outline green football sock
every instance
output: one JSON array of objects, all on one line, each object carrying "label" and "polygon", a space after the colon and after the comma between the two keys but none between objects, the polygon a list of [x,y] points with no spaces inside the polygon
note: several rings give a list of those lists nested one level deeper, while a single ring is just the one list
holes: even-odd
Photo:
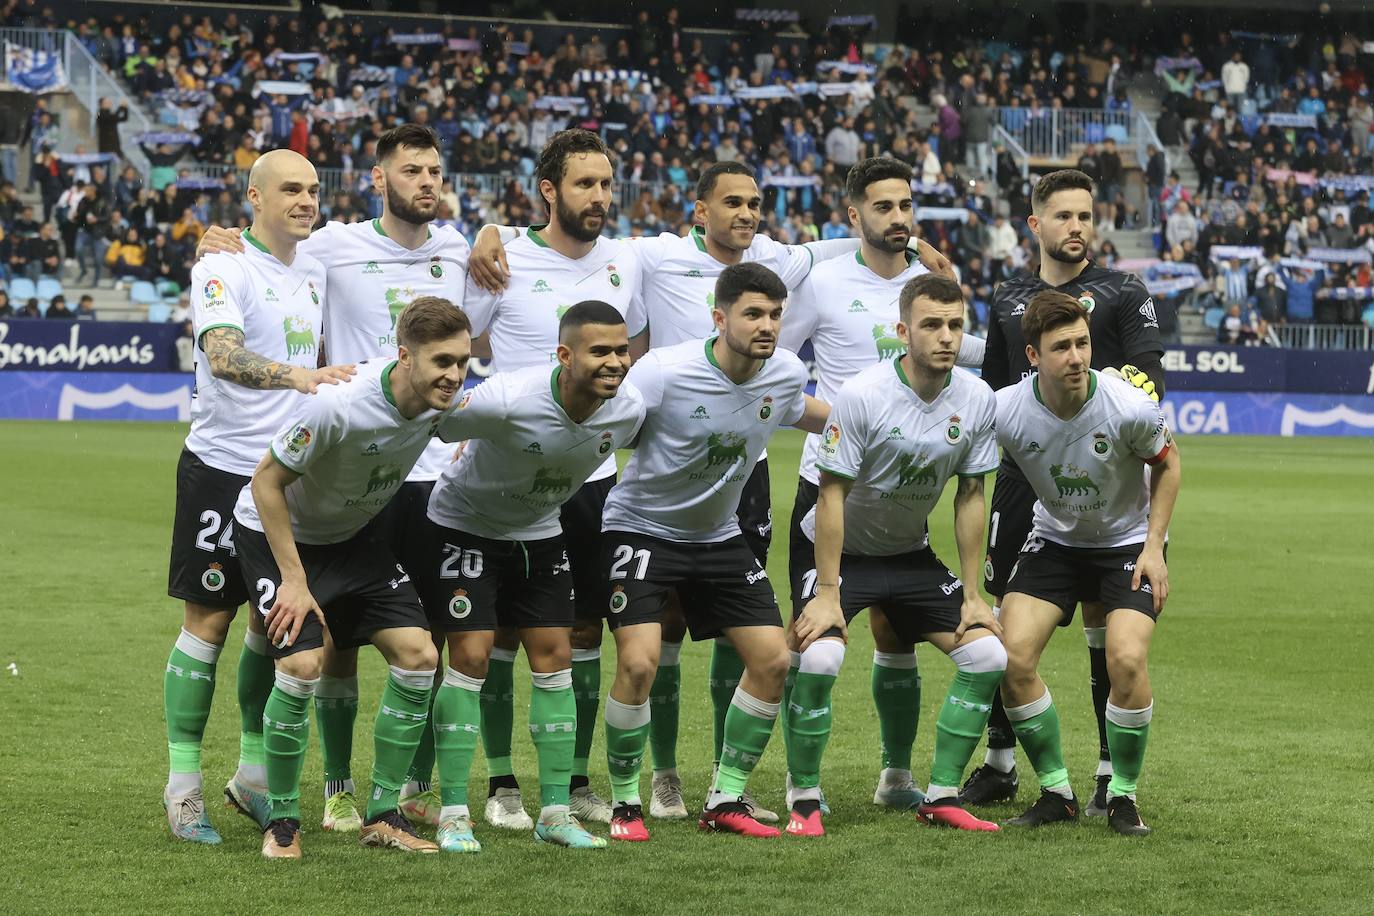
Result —
[{"label": "green football sock", "polygon": [[654,770],[676,769],[676,749],[679,731],[681,670],[680,663],[681,643],[663,642],[655,679],[651,687],[649,700],[651,712],[649,727],[649,740]]},{"label": "green football sock", "polygon": [[821,760],[832,729],[831,695],[837,677],[825,674],[801,672],[796,675],[795,683],[788,701],[786,724],[788,768],[794,790],[819,787]]},{"label": "green football sock", "polygon": [[243,774],[261,774],[260,782],[265,782],[265,769],[266,759],[263,734],[263,713],[275,681],[275,667],[271,658],[267,656],[266,636],[250,630],[245,631],[244,645],[239,658],[237,673],[237,697],[241,718],[239,771]]},{"label": "green football sock", "polygon": [[533,686],[529,711],[529,727],[537,754],[542,806],[558,805],[565,806],[569,804],[569,786],[576,743],[577,713],[571,669],[547,673],[531,672]]},{"label": "green football sock", "polygon": [[1050,694],[1047,689],[1040,699],[1018,707],[1008,707],[1006,711],[1015,733],[1037,774],[1042,789],[1060,789],[1070,784],[1062,750],[1059,718]]},{"label": "green football sock", "polygon": [[637,705],[623,704],[608,695],[605,707],[605,724],[608,770],[614,803],[640,804],[639,783],[645,746],[651,723],[650,702]]},{"label": "green football sock", "polygon": [[598,716],[601,679],[601,649],[574,649],[572,654],[571,681],[576,711],[576,730],[572,769],[572,775],[585,779],[588,774],[588,762]]},{"label": "green football sock", "polygon": [[492,650],[487,673],[480,696],[481,708],[481,736],[489,777],[509,776],[513,774],[511,754],[514,707],[513,672],[515,655],[513,651],[496,648]]},{"label": "green football sock", "polygon": [[351,755],[355,722],[359,703],[357,676],[346,678],[322,676],[315,692],[314,702],[323,760],[323,779],[327,783],[351,779]]},{"label": "green football sock", "polygon": [[921,680],[917,669],[915,653],[888,653],[875,651],[871,681],[872,693],[878,716],[882,764],[883,768],[910,771],[912,752],[918,726],[920,710]]},{"label": "green football sock", "polygon": [[1113,772],[1108,788],[1108,796],[1134,795],[1142,768],[1152,716],[1153,703],[1141,709],[1125,709],[1108,702],[1106,709],[1106,732],[1113,768]]},{"label": "green football sock", "polygon": [[183,629],[177,639],[166,664],[164,679],[164,699],[170,768],[170,774],[194,774],[194,779],[184,780],[169,779],[169,782],[199,783],[201,764],[201,745],[213,698],[216,665],[221,648],[198,638]]},{"label": "green football sock", "polygon": [[267,761],[268,793],[272,819],[290,818],[300,821],[300,782],[309,733],[309,705],[318,679],[300,679],[278,672],[264,712],[264,744]]},{"label": "green football sock", "polygon": [[479,733],[481,681],[449,668],[435,697],[432,718],[433,740],[438,766],[441,803],[444,807],[468,804],[468,784]]},{"label": "green football sock", "polygon": [[[432,782],[436,756],[435,733],[432,728],[426,728],[422,733],[413,758],[407,772],[407,782],[416,782],[428,785]],[[431,693],[429,715],[432,721],[437,694],[442,684],[442,678],[437,678]]]},{"label": "green football sock", "polygon": [[721,758],[712,792],[733,798],[743,795],[750,775],[766,749],[781,704],[761,701],[745,692],[742,688],[737,687],[725,720]]},{"label": "green football sock", "polygon": [[371,777],[372,787],[365,816],[367,820],[397,807],[399,793],[422,732],[426,729],[435,671],[412,671],[392,666],[374,728],[374,764]]},{"label": "green football sock", "polygon": [[717,638],[714,642],[709,674],[709,687],[713,708],[713,759],[718,765],[721,759],[727,717],[735,691],[744,672],[744,662],[733,646],[724,638]]},{"label": "green football sock", "polygon": [[792,753],[791,746],[791,717],[789,712],[792,692],[795,686],[796,678],[799,670],[800,658],[800,652],[791,652],[791,662],[785,679],[782,703],[782,719],[781,728],[784,745],[785,756],[790,762]]},{"label": "green football sock", "polygon": [[931,770],[930,783],[935,786],[956,787],[960,785],[964,771],[982,737],[991,709],[992,700],[1003,677],[1004,670],[988,672],[972,672],[960,669],[956,672],[937,720],[934,758]]}]

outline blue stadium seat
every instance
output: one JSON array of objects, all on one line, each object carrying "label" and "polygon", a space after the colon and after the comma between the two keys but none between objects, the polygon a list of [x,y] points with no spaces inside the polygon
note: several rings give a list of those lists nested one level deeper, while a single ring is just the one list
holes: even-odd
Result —
[{"label": "blue stadium seat", "polygon": [[37,297],[37,288],[33,281],[25,277],[15,277],[10,281],[9,292],[11,303],[17,310],[25,304],[29,298]]},{"label": "blue stadium seat", "polygon": [[1129,135],[1126,127],[1120,124],[1111,124],[1106,127],[1106,136],[1119,144],[1124,145],[1128,140]]},{"label": "blue stadium seat", "polygon": [[1093,123],[1088,123],[1084,125],[1084,142],[1089,143],[1100,143],[1106,135],[1101,124]]},{"label": "blue stadium seat", "polygon": [[172,306],[164,302],[153,302],[148,305],[148,310],[147,321],[161,323],[169,320],[172,313]]},{"label": "blue stadium seat", "polygon": [[130,300],[135,303],[142,304],[160,303],[161,297],[151,282],[142,280],[134,282],[130,290]]},{"label": "blue stadium seat", "polygon": [[1220,328],[1225,313],[1224,310],[1218,307],[1214,307],[1206,310],[1204,314],[1204,323],[1206,327],[1216,330]]},{"label": "blue stadium seat", "polygon": [[60,281],[54,278],[45,276],[40,278],[36,287],[36,294],[40,301],[45,306],[56,296],[65,294]]},{"label": "blue stadium seat", "polygon": [[1362,316],[1362,322],[1367,326],[1374,327],[1374,303],[1372,303],[1364,309]]},{"label": "blue stadium seat", "polygon": [[168,279],[159,279],[156,284],[156,288],[158,295],[164,298],[170,298],[175,299],[180,296],[181,290],[179,284],[172,280]]}]

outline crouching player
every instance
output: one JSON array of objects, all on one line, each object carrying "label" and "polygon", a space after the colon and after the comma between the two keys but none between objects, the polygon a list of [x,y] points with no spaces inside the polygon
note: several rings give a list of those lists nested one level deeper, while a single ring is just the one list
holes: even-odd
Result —
[{"label": "crouching player", "polygon": [[[997,825],[974,818],[962,808],[957,795],[963,771],[978,743],[1007,662],[998,624],[976,588],[966,589],[962,583],[979,581],[984,515],[984,476],[997,467],[993,391],[978,378],[954,365],[963,333],[964,301],[957,283],[930,273],[909,281],[901,290],[897,333],[908,349],[904,355],[865,369],[842,387],[821,439],[818,461],[821,479],[817,505],[802,519],[802,532],[815,542],[815,566],[809,571],[797,566],[793,591],[807,603],[795,609],[794,636],[801,650],[799,671],[788,704],[791,835],[822,836],[819,787],[821,757],[831,730],[831,693],[845,653],[846,622],[867,607],[879,607],[904,641],[928,641],[951,657],[958,669],[939,716],[930,787],[917,813],[928,822],[972,830],[997,830]],[[925,523],[951,476],[960,479],[954,501],[955,531],[961,577],[954,576],[931,551]]]},{"label": "crouching player", "polygon": [[234,512],[244,575],[252,599],[266,620],[270,652],[276,660],[276,680],[264,713],[270,819],[264,832],[262,855],[272,858],[300,858],[300,777],[308,735],[308,709],[321,672],[325,627],[336,646],[348,648],[372,642],[391,667],[374,730],[375,754],[370,798],[359,837],[363,845],[435,853],[437,845],[417,836],[396,804],[427,719],[437,655],[416,590],[370,521],[387,505],[435,434],[462,386],[470,354],[470,322],[450,301],[426,296],[409,304],[397,321],[398,358],[362,362],[352,384],[328,389],[320,396],[300,401],[241,494]]},{"label": "crouching player", "polygon": [[997,434],[1002,447],[1023,470],[1037,497],[1032,529],[1013,570],[1000,616],[1009,660],[1002,692],[1008,717],[1039,778],[1042,795],[1024,814],[1007,823],[1030,827],[1078,818],[1078,803],[1071,788],[1061,748],[1058,716],[1049,692],[1037,671],[1039,658],[1056,627],[1070,623],[1077,602],[1100,602],[1106,610],[1106,651],[1111,690],[1106,709],[1106,735],[1114,770],[1107,788],[1107,814],[1111,828],[1124,835],[1148,834],[1134,801],[1153,709],[1147,666],[1149,644],[1169,591],[1165,552],[1167,533],[1180,485],[1181,464],[1160,406],[1131,384],[1090,369],[1092,351],[1087,312],[1073,296],[1047,290],[1031,298],[1022,321],[1027,355],[1039,372],[997,393]]}]

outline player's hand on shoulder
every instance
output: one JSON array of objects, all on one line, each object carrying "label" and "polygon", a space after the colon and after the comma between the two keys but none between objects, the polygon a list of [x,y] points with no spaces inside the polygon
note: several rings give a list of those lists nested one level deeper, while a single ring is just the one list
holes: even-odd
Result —
[{"label": "player's hand on shoulder", "polygon": [[960,623],[955,632],[955,640],[962,639],[966,632],[976,626],[983,627],[1000,639],[1004,635],[1001,626],[991,608],[977,591],[966,586],[960,613]]},{"label": "player's hand on shoulder", "polygon": [[241,236],[242,230],[235,228],[227,228],[211,226],[202,237],[197,247],[196,254],[198,259],[207,255],[217,253],[224,253],[235,254],[242,253],[245,249]]},{"label": "player's hand on shoulder", "polygon": [[842,637],[847,644],[847,625],[839,600],[838,591],[832,594],[823,592],[809,601],[793,625],[796,638],[799,644],[799,651],[804,651],[831,628],[838,628]]},{"label": "player's hand on shoulder", "polygon": [[1148,583],[1155,613],[1159,614],[1163,609],[1169,593],[1168,573],[1162,547],[1155,546],[1147,542],[1136,562],[1132,582],[1132,589],[1139,591],[1144,583]]},{"label": "player's hand on shoulder", "polygon": [[303,625],[310,615],[314,615],[323,626],[325,622],[322,610],[311,594],[305,581],[284,580],[276,592],[275,599],[265,621],[269,639],[278,647],[283,648],[291,646],[299,635]]},{"label": "player's hand on shoulder", "polygon": [[297,386],[297,390],[307,394],[316,394],[320,386],[324,384],[335,385],[341,382],[349,382],[356,373],[354,364],[326,366],[312,370],[303,370],[299,376],[300,382]]},{"label": "player's hand on shoulder", "polygon": [[479,231],[469,257],[468,275],[477,286],[492,293],[498,293],[505,289],[510,272],[504,247],[497,227],[489,224]]},{"label": "player's hand on shoulder", "polygon": [[931,272],[952,279],[957,279],[951,261],[923,239],[916,239],[916,251],[918,258],[924,267]]}]

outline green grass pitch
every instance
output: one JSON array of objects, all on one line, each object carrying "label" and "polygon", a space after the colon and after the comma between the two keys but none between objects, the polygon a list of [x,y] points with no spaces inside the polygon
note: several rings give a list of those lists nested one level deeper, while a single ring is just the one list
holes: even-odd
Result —
[{"label": "green grass pitch", "polygon": [[[163,667],[182,612],[164,593],[176,461],[185,429],[172,424],[0,423],[4,493],[0,537],[0,791],[4,835],[0,911],[19,912],[276,912],[646,913],[679,911],[1164,913],[1370,911],[1374,826],[1369,777],[1370,612],[1358,589],[1369,587],[1374,441],[1191,437],[1182,443],[1185,482],[1173,529],[1171,593],[1151,658],[1156,715],[1140,797],[1153,837],[1119,839],[1099,820],[1032,833],[970,835],[924,828],[910,815],[876,810],[870,800],[878,763],[877,728],[868,688],[872,641],[860,617],[835,697],[836,721],[822,780],[834,810],[825,839],[763,842],[700,834],[693,823],[651,823],[653,843],[572,854],[478,824],[482,855],[406,857],[321,832],[320,763],[313,739],[304,777],[304,862],[261,861],[257,830],[214,803],[211,817],[226,841],[216,849],[171,841],[159,801],[167,765],[160,693]],[[1089,792],[1096,747],[1082,631],[1076,626],[1056,635],[1043,668],[1063,715],[1067,758],[1079,795]],[[708,646],[692,644],[684,653],[681,766],[692,803],[699,803],[709,774]],[[224,654],[204,755],[208,799],[214,800],[236,761],[238,720],[233,681],[242,622]],[[801,439],[789,431],[771,449],[776,531],[769,573],[786,601],[786,535]],[[924,646],[922,718],[914,762],[918,781],[928,776],[935,716],[953,667]],[[371,754],[370,730],[385,669],[376,653],[365,653],[354,771],[364,792]],[[781,810],[784,760],[777,734],[751,785],[761,800]],[[955,563],[947,495],[931,523],[937,550],[949,566]],[[530,798],[536,782],[531,745],[516,734],[517,767]],[[1035,796],[1023,758],[1021,798],[994,813],[1007,817]],[[600,728],[592,784],[607,792]],[[472,784],[477,797],[485,777],[479,753]]]}]

